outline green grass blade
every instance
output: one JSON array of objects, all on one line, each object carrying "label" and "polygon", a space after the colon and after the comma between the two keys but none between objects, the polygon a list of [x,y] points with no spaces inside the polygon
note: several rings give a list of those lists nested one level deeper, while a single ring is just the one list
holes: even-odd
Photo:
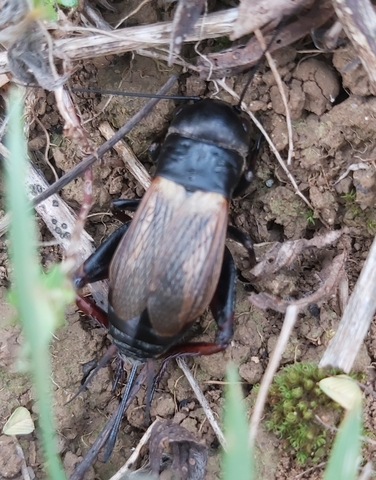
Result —
[{"label": "green grass blade", "polygon": [[58,322],[48,317],[52,310],[48,304],[49,300],[42,282],[36,249],[36,241],[37,237],[35,223],[25,191],[26,161],[26,143],[23,132],[22,120],[22,97],[18,91],[13,89],[10,93],[9,106],[9,132],[7,136],[7,145],[10,151],[10,157],[7,163],[7,206],[12,218],[9,235],[11,247],[11,259],[13,267],[14,288],[13,292],[25,335],[30,363],[30,367],[36,399],[38,403],[39,419],[39,429],[45,456],[48,478],[55,480],[66,480],[59,458],[56,453],[55,434],[52,418],[52,403],[49,378],[51,374],[49,352],[49,340],[51,336],[51,325]]},{"label": "green grass blade", "polygon": [[229,383],[226,394],[224,418],[224,423],[225,435],[227,443],[227,450],[223,453],[222,470],[222,480],[252,480],[254,477],[254,472],[253,453],[249,445],[249,429],[245,406],[243,399],[236,368],[234,365],[229,365],[227,373],[227,380]]}]

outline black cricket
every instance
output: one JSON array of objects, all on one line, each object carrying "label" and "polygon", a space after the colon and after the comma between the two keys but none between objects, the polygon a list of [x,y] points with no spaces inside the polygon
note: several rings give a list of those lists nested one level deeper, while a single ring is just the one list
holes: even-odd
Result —
[{"label": "black cricket", "polygon": [[[132,359],[134,364],[111,436],[105,458],[110,456],[136,369],[137,364],[160,358],[165,359],[182,355],[209,355],[224,350],[232,338],[235,303],[236,269],[233,258],[225,243],[227,237],[241,243],[247,249],[251,264],[256,263],[252,242],[248,235],[228,224],[228,213],[231,199],[245,191],[252,180],[257,147],[252,140],[250,120],[236,107],[220,100],[205,99],[179,108],[175,114],[159,153],[156,172],[151,185],[141,200],[120,200],[113,202],[116,210],[136,211],[134,217],[117,229],[77,271],[74,281],[77,288],[109,277],[108,318],[98,308],[94,310],[107,326],[120,356]],[[181,343],[184,337],[209,305],[218,329],[214,343],[198,342]],[[92,307],[79,297],[78,306],[88,313],[93,313]]]}]

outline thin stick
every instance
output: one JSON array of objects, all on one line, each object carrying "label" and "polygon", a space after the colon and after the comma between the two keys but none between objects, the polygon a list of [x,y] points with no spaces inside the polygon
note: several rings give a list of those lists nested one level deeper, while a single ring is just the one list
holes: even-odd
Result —
[{"label": "thin stick", "polygon": [[21,471],[23,478],[23,480],[31,480],[26,462],[23,450],[16,437],[14,436],[13,438],[15,442],[16,451],[18,455],[21,459]]},{"label": "thin stick", "polygon": [[135,463],[140,455],[141,450],[143,446],[147,444],[151,436],[151,433],[155,425],[159,421],[157,418],[149,427],[144,434],[140,440],[137,446],[125,464],[120,468],[116,474],[112,476],[109,480],[119,480],[123,479],[126,473],[128,473]]},{"label": "thin stick", "polygon": [[367,333],[371,322],[376,310],[376,237],[373,242],[369,253],[357,282],[348,302],[336,333],[330,342],[319,364],[321,368],[328,366],[338,368],[346,373],[350,372]]},{"label": "thin stick", "polygon": [[[143,49],[139,49],[135,51],[136,54],[157,60],[164,61],[167,65],[168,61],[168,55],[164,53],[167,51],[162,48],[152,49],[154,50]],[[194,71],[195,72],[199,72],[200,70],[199,68],[187,62],[183,58],[176,56],[172,58],[173,65],[174,64],[181,66],[186,70]]]},{"label": "thin stick", "polygon": [[[82,161],[71,170],[60,178],[59,181],[54,183],[41,194],[34,199],[33,204],[35,206],[65,186],[91,166],[109,150],[114,147],[114,145],[147,115],[149,114],[154,107],[159,101],[159,99],[151,99],[135,115],[120,128],[112,138],[99,147],[95,155],[90,155]],[[176,77],[172,75],[165,84],[157,93],[162,94],[166,93],[176,81]]]},{"label": "thin stick", "polygon": [[316,470],[326,465],[327,462],[322,462],[306,470],[300,474],[296,475],[295,478],[298,479],[303,478],[306,474]]},{"label": "thin stick", "polygon": [[[149,174],[143,165],[138,159],[135,155],[132,150],[125,141],[121,140],[114,147],[115,150],[123,160],[126,167],[129,171],[142,186],[145,190],[149,188],[151,182],[151,178]],[[99,126],[99,130],[103,136],[106,140],[110,140],[115,134],[115,132],[112,128],[108,122],[104,122]]]},{"label": "thin stick", "polygon": [[374,472],[373,470],[373,466],[371,461],[369,461],[363,468],[361,474],[358,479],[359,480],[369,480]]},{"label": "thin stick", "polygon": [[[38,214],[42,219],[65,253],[71,244],[71,236],[76,224],[76,215],[60,196],[55,193],[35,207]],[[31,202],[37,193],[44,191],[50,186],[38,168],[36,169],[33,163],[29,162],[27,172],[26,191]],[[101,281],[87,285],[95,300],[102,308],[106,309],[108,292],[106,281]],[[80,259],[78,263],[82,262],[95,251],[93,240],[86,231],[82,231],[78,247]],[[6,214],[0,221],[0,237],[9,229],[10,215]],[[9,158],[9,151],[0,142],[0,154],[4,156],[6,162]]]},{"label": "thin stick", "polygon": [[298,308],[295,306],[289,306],[287,309],[286,314],[279,338],[271,357],[261,383],[251,419],[249,437],[250,446],[253,446],[255,441],[256,436],[259,423],[260,423],[269,388],[272,382],[279,365],[282,356],[285,349],[298,315]]},{"label": "thin stick", "polygon": [[218,424],[214,416],[214,414],[196,380],[193,376],[184,359],[178,357],[176,360],[178,365],[181,369],[185,375],[200,404],[202,407],[206,416],[216,435],[223,449],[226,449],[226,440],[223,433]]},{"label": "thin stick", "polygon": [[[276,157],[278,161],[294,188],[295,192],[306,204],[310,209],[314,210],[313,207],[306,197],[301,193],[293,176],[288,169],[285,163],[272,141],[267,133],[261,124],[253,114],[248,108],[246,104],[242,101],[241,107],[250,117],[260,131],[264,136],[269,145]],[[217,80],[216,83],[229,93],[236,99],[239,100],[239,97],[234,90],[233,90],[226,84],[224,80]]]},{"label": "thin stick", "polygon": [[71,241],[66,253],[66,258],[63,264],[63,270],[73,276],[75,270],[80,263],[80,247],[82,234],[85,230],[85,225],[87,217],[93,203],[93,196],[92,192],[93,184],[93,172],[91,167],[84,172],[83,193],[83,198],[81,206],[75,225],[71,234]]},{"label": "thin stick", "polygon": [[54,167],[51,163],[48,158],[49,150],[51,145],[50,142],[50,137],[47,131],[47,130],[43,124],[36,115],[34,115],[34,119],[38,124],[43,131],[44,134],[46,139],[46,145],[44,155],[44,159],[45,163],[49,166],[54,176],[56,182],[58,180],[58,176]]},{"label": "thin stick", "polygon": [[115,26],[115,30],[116,29],[126,20],[137,13],[142,7],[151,1],[152,0],[143,0],[139,5],[128,14],[121,19]]},{"label": "thin stick", "polygon": [[[329,424],[321,419],[318,415],[315,415],[315,420],[320,424],[326,429],[333,433],[335,433],[339,432],[340,428],[338,428],[333,425]],[[371,438],[363,436],[359,437],[362,442],[367,443],[374,446],[376,445],[376,441],[371,439]]]},{"label": "thin stick", "polygon": [[254,32],[256,37],[259,42],[261,47],[265,52],[265,57],[267,58],[269,65],[277,84],[285,109],[287,129],[288,131],[288,139],[289,145],[288,154],[287,165],[290,166],[294,149],[293,142],[293,137],[291,119],[290,112],[285,92],[284,85],[281,78],[277,68],[274,60],[271,55],[267,50],[267,46],[264,37],[262,33],[258,28]]}]

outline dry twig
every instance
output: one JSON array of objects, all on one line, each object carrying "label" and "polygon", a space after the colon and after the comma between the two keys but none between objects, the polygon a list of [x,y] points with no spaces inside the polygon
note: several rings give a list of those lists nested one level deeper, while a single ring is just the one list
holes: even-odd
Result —
[{"label": "dry twig", "polygon": [[[115,150],[123,160],[126,167],[129,171],[142,186],[145,190],[149,188],[151,182],[151,178],[149,174],[146,170],[142,163],[140,162],[126,142],[121,139],[114,147]],[[108,122],[103,122],[99,127],[100,132],[107,141],[114,137],[115,132],[109,124]]]},{"label": "dry twig", "polygon": [[204,411],[206,416],[216,435],[220,443],[225,450],[226,448],[226,441],[222,431],[221,430],[207,401],[200,388],[187,365],[184,359],[178,357],[176,360],[179,366],[185,375],[193,390]]},{"label": "dry twig", "polygon": [[[163,22],[151,25],[145,25],[125,28],[110,32],[104,31],[100,33],[93,35],[55,40],[53,45],[55,57],[60,58],[65,61],[73,61],[115,54],[120,54],[138,49],[149,48],[169,44],[173,27],[173,22]],[[238,9],[234,8],[210,14],[198,20],[194,26],[192,33],[188,34],[185,39],[186,42],[193,42],[210,38],[215,38],[230,35],[233,29],[233,25],[238,15]],[[7,52],[0,52],[0,73],[7,73],[9,70]],[[62,24],[61,28],[63,31],[64,27]]]},{"label": "dry twig", "polygon": [[[66,253],[71,245],[71,236],[76,224],[77,217],[70,207],[65,203],[59,195],[53,194],[35,207],[38,214],[42,219],[63,250]],[[29,162],[27,173],[26,188],[30,202],[39,194],[47,189],[49,185],[39,170],[35,168],[32,162]],[[83,262],[87,258],[94,252],[93,239],[88,235],[86,231],[82,231],[78,247],[79,262]],[[97,282],[89,286],[90,291],[98,304],[105,308],[107,304],[107,282]],[[9,226],[10,217],[7,213],[0,221],[0,236],[6,232]],[[0,142],[0,154],[7,160],[9,157],[9,152]]]},{"label": "dry twig", "polygon": [[287,309],[283,325],[276,345],[274,349],[262,380],[251,419],[249,437],[250,445],[253,446],[255,441],[258,427],[260,422],[270,386],[277,370],[284,351],[285,349],[298,315],[298,308],[294,306],[289,306]]},{"label": "dry twig", "polygon": [[376,21],[376,14],[374,8],[369,0],[333,0],[333,5],[340,21],[347,35],[350,39],[370,79],[372,91],[376,95],[376,41],[375,37]]},{"label": "dry twig", "polygon": [[268,0],[240,0],[239,15],[234,26],[234,31],[230,38],[234,40],[264,27],[270,28],[270,25],[274,26],[281,22],[283,17],[287,17],[296,14],[297,10],[307,6],[312,6],[313,0],[275,0],[271,2]]},{"label": "dry twig", "polygon": [[324,367],[331,366],[342,370],[346,373],[350,372],[356,357],[362,345],[376,310],[376,237],[373,242],[367,258],[345,310],[337,331],[328,346],[320,362],[319,367]]},{"label": "dry twig", "polygon": [[[316,0],[314,7],[307,14],[300,16],[298,20],[284,27],[276,36],[273,34],[265,34],[266,43],[270,53],[293,43],[308,34],[313,30],[320,28],[334,13],[331,0]],[[211,53],[207,54],[207,59],[214,67],[212,71],[212,78],[221,78],[225,76],[232,76],[256,64],[262,58],[264,51],[259,44],[256,37],[252,37],[245,46],[233,47],[224,51]],[[208,63],[199,60],[198,65],[201,72],[201,78],[207,79],[209,72]]]},{"label": "dry twig", "polygon": [[293,137],[291,120],[290,111],[287,100],[285,91],[285,87],[280,76],[276,65],[271,55],[267,50],[267,46],[264,37],[259,29],[255,29],[255,35],[260,44],[261,48],[265,51],[265,55],[268,61],[269,65],[277,84],[285,109],[287,129],[288,131],[288,139],[289,147],[288,152],[287,165],[290,166],[294,149],[293,142]]},{"label": "dry twig", "polygon": [[302,239],[292,241],[288,241],[281,243],[277,242],[272,247],[263,257],[261,261],[251,270],[251,274],[258,279],[266,277],[276,273],[283,268],[290,267],[297,259],[300,254],[305,250],[311,248],[316,248],[320,249],[333,244],[344,234],[348,232],[346,228],[341,230],[330,231],[325,234],[316,236],[310,240]]}]

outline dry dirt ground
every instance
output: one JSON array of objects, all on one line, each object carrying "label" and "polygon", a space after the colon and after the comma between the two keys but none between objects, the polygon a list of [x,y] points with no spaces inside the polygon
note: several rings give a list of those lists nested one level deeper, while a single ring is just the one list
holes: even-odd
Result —
[{"label": "dry dirt ground", "polygon": [[[229,221],[248,232],[257,244],[303,238],[309,239],[328,230],[349,227],[349,232],[337,244],[322,250],[310,250],[289,268],[262,282],[251,285],[255,291],[266,291],[286,299],[300,298],[315,291],[322,280],[317,273],[337,254],[347,248],[346,274],[352,290],[376,231],[375,191],[376,131],[376,99],[370,95],[368,80],[349,43],[345,41],[334,53],[316,54],[305,53],[312,45],[304,42],[274,54],[282,78],[288,86],[293,126],[295,152],[291,169],[300,189],[315,207],[311,211],[294,192],[291,185],[266,144],[262,146],[256,170],[256,178],[246,195],[233,201]],[[69,405],[64,404],[79,388],[84,363],[101,356],[110,342],[105,333],[71,306],[68,310],[66,325],[58,331],[51,348],[56,419],[59,438],[59,448],[67,473],[92,443],[108,417],[118,405],[118,394],[111,393],[114,366],[103,368],[85,392]],[[238,282],[234,340],[225,353],[188,361],[214,412],[220,416],[223,402],[223,381],[227,361],[232,360],[238,365],[246,398],[260,380],[280,332],[283,316],[272,311],[261,311],[250,305],[244,285]],[[158,387],[151,409],[151,417],[173,418],[205,442],[209,449],[208,479],[219,478],[219,453],[218,442],[185,378],[172,361]],[[17,357],[22,340],[19,327],[8,324],[12,311],[6,306],[6,290],[9,285],[8,242],[3,238],[0,244],[1,303],[0,362],[0,427],[17,405],[22,405],[33,411],[32,392],[28,378],[17,373]],[[135,91],[155,92],[175,69],[150,59],[128,55],[83,62],[72,77],[72,84]],[[95,170],[94,205],[86,227],[98,245],[120,224],[109,215],[110,199],[140,197],[145,193],[125,169],[122,160],[111,150]],[[341,316],[338,298],[334,297],[328,302],[313,305],[301,314],[283,358],[283,365],[303,360],[318,361]],[[283,107],[270,69],[262,62],[245,99],[260,119],[280,152],[286,157],[287,133]],[[138,110],[144,100],[116,97],[106,106],[107,97],[96,94],[79,94],[75,99],[91,138],[99,145],[102,141],[97,126],[106,119],[116,129]],[[126,413],[113,455],[107,465],[97,461],[85,479],[107,479],[125,462],[144,431],[144,389]],[[309,467],[298,466],[292,455],[282,449],[280,440],[262,429],[258,441],[258,479],[292,480]],[[51,137],[51,161],[60,176],[78,162],[74,147],[62,137],[62,122],[56,111],[52,94],[40,93],[36,113]],[[148,171],[154,172],[147,154],[148,146],[168,123],[175,105],[170,101],[163,101],[126,139]],[[357,363],[357,369],[365,373],[367,385],[373,389],[376,340],[376,328],[373,324]],[[0,478],[19,478],[19,464],[14,459],[12,441],[0,435]],[[27,462],[38,478],[43,478],[41,449],[33,433],[20,439]],[[62,190],[62,198],[77,211],[82,194],[82,180],[78,179]],[[180,75],[180,90],[189,93],[204,93],[207,86],[192,74]],[[375,434],[376,411],[370,395],[365,401],[364,427],[370,436]],[[30,149],[45,151],[45,134],[37,123],[31,129]],[[41,248],[41,263],[46,267],[61,256],[59,247]],[[240,270],[246,279],[249,268],[244,250],[231,243]],[[216,327],[208,313],[201,321],[202,338],[212,338]],[[239,92],[246,79],[245,75],[227,81]],[[320,479],[323,471],[317,469],[307,473],[303,478]],[[39,220],[41,240],[51,240],[51,236]],[[50,182],[54,179],[48,166],[40,164]],[[373,447],[364,450],[365,459],[373,458]],[[220,91],[218,97],[233,103],[229,96]],[[260,258],[265,248],[260,246],[256,252]],[[208,96],[215,90],[210,83]]]}]

